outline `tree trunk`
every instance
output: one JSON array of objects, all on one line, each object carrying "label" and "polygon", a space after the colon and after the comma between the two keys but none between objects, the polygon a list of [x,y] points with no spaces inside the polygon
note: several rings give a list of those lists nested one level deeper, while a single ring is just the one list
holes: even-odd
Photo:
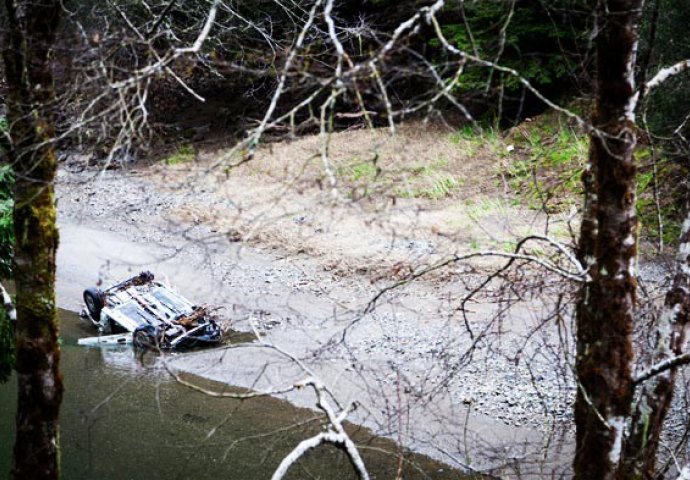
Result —
[{"label": "tree trunk", "polygon": [[582,288],[576,310],[577,342],[576,370],[578,389],[575,410],[576,434],[575,479],[590,480],[618,478],[625,424],[630,414],[633,385],[631,372],[633,319],[636,297],[635,266],[637,235],[635,167],[633,153],[636,142],[634,119],[635,97],[633,73],[638,35],[637,26],[643,0],[611,0],[597,3],[597,83],[596,106],[592,121],[598,131],[592,133],[588,173],[584,174],[585,187],[588,191],[580,240],[580,258],[589,270],[589,278]]},{"label": "tree trunk", "polygon": [[[624,459],[624,479],[643,479],[647,480],[655,478],[658,449],[664,421],[673,398],[677,368],[671,368],[653,376],[649,381],[644,383],[634,412],[628,441],[626,445]],[[667,293],[657,329],[657,342],[652,360],[654,365],[661,365],[681,355],[686,341],[686,332],[690,317],[690,209],[683,224],[676,259],[674,279],[670,289]]]},{"label": "tree trunk", "polygon": [[53,146],[53,116],[54,90],[49,64],[49,51],[54,40],[61,4],[56,0],[37,0],[25,1],[5,0],[9,27],[3,53],[9,94],[8,101],[12,148],[10,156],[16,174],[14,220],[16,239],[14,265],[17,319],[16,334],[16,366],[18,382],[17,426],[11,474],[12,479],[57,479],[59,475],[58,416],[63,389],[59,366],[58,328],[54,289],[55,275],[55,257],[58,240],[55,203],[53,186],[57,164]]}]

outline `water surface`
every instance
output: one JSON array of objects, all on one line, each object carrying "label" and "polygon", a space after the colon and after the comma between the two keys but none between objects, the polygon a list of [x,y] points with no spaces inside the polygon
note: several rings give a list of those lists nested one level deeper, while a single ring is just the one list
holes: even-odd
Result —
[{"label": "water surface", "polygon": [[[92,479],[105,480],[136,479],[164,480],[185,479],[268,479],[283,457],[303,439],[323,429],[322,416],[313,411],[296,408],[281,400],[264,398],[242,401],[210,397],[183,386],[171,379],[154,356],[137,357],[130,347],[89,348],[76,345],[78,338],[94,334],[93,330],[75,314],[61,310],[62,370],[64,375],[65,393],[61,416],[62,478],[72,480]],[[356,479],[346,457],[338,448],[323,446],[315,450],[291,470],[288,479]],[[366,429],[351,426],[352,433],[358,443],[372,478],[395,479],[399,466],[398,450],[394,442],[371,436]],[[8,384],[0,385],[0,478],[7,478],[13,439],[16,388],[14,377]],[[405,454],[404,478],[461,479],[466,477],[425,456]]]}]

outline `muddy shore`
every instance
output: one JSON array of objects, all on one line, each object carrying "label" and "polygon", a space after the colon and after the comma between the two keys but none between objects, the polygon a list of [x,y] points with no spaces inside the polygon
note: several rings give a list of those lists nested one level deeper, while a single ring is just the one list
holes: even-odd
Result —
[{"label": "muddy shore", "polygon": [[[233,385],[263,390],[280,388],[314,374],[327,382],[343,405],[355,400],[360,407],[348,418],[402,443],[405,447],[431,455],[454,466],[507,472],[516,461],[540,471],[560,471],[566,467],[560,459],[568,457],[571,386],[560,381],[549,357],[532,352],[530,367],[512,365],[509,359],[476,349],[477,361],[469,362],[461,355],[472,343],[460,321],[446,315],[446,304],[457,285],[440,282],[418,282],[389,293],[374,311],[362,316],[363,308],[381,290],[381,283],[372,282],[371,271],[343,276],[324,266],[324,259],[255,242],[243,242],[208,224],[180,217],[179,210],[200,200],[193,188],[171,190],[148,178],[153,173],[145,168],[132,171],[61,171],[58,194],[61,240],[58,255],[58,300],[61,307],[77,311],[81,306],[81,290],[86,286],[109,282],[147,268],[156,272],[193,300],[222,306],[234,329],[259,332],[262,340],[249,345],[173,356],[167,360],[174,369]],[[419,262],[425,258],[418,250],[431,243],[428,238],[405,238],[403,248]],[[292,392],[285,397],[295,405],[313,408],[315,400],[310,392]],[[490,314],[491,306],[475,305],[474,312]],[[372,233],[368,243],[379,245],[383,241]],[[550,444],[546,461],[543,445]]]}]

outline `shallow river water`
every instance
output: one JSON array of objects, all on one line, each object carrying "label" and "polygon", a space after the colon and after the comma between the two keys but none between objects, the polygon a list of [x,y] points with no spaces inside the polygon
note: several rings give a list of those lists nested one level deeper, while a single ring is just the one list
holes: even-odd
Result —
[{"label": "shallow river water", "polygon": [[[130,347],[90,348],[77,346],[77,339],[94,333],[76,314],[61,310],[62,371],[64,375],[65,393],[61,416],[62,478],[73,480],[90,479],[108,480],[123,479],[268,479],[283,457],[303,439],[322,430],[321,416],[316,412],[291,406],[287,402],[272,398],[262,398],[243,401],[210,397],[178,384],[163,370],[154,356],[138,358]],[[319,447],[290,471],[288,479],[356,479],[344,453],[333,447]],[[398,474],[399,457],[395,443],[389,440],[373,437],[364,429],[352,426],[350,430],[359,444],[372,478],[393,480]],[[0,385],[0,478],[8,478],[13,438],[16,388],[14,377],[8,384]],[[466,476],[424,456],[405,454],[404,478],[458,479]]]}]

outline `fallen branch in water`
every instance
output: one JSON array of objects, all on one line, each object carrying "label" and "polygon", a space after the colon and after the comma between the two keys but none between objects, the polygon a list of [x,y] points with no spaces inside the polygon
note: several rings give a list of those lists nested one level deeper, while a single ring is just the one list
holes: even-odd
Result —
[{"label": "fallen branch in water", "polygon": [[369,480],[369,474],[356,446],[345,430],[342,424],[347,414],[355,408],[354,402],[345,408],[337,416],[326,397],[326,388],[320,381],[312,377],[296,384],[296,388],[312,387],[317,395],[317,407],[325,413],[329,421],[329,429],[301,442],[283,459],[270,480],[281,480],[285,475],[290,467],[296,463],[300,458],[310,450],[324,443],[330,443],[338,447],[343,448],[358,476],[362,480]]}]

